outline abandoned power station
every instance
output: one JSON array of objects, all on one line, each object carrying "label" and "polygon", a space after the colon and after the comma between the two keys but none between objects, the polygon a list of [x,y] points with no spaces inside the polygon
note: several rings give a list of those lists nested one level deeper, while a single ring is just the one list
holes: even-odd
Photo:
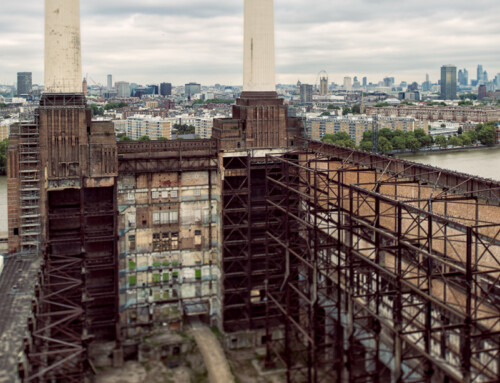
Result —
[{"label": "abandoned power station", "polygon": [[[288,382],[500,382],[500,183],[388,157],[303,139],[303,120],[287,117],[287,108],[275,91],[273,0],[245,0],[244,67],[244,91],[233,107],[233,118],[215,120],[212,139],[117,143],[112,122],[93,122],[81,86],[79,0],[46,0],[45,91],[33,121],[22,122],[11,134],[8,153],[9,249],[31,272],[21,325],[25,329],[14,352],[18,380],[26,382],[84,382],[88,377],[88,350],[95,341],[115,341],[113,357],[117,366],[144,335],[161,326],[167,331],[182,330],[184,319],[194,316],[222,331],[226,349],[267,346],[267,365],[285,369]],[[13,259],[7,259],[5,273],[12,267]]]}]

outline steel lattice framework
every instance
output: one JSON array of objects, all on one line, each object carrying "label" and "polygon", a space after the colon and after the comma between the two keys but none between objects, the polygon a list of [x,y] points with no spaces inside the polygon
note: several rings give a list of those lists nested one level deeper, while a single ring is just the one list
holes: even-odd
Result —
[{"label": "steel lattice framework", "polygon": [[268,158],[266,203],[271,208],[267,228],[269,265],[281,267],[278,274],[269,266],[267,277],[282,287],[266,291],[269,310],[279,308],[283,319],[284,337],[268,326],[268,363],[280,363],[287,367],[288,382],[332,382],[343,380],[351,382],[429,382],[433,381],[492,382],[500,380],[500,295],[497,287],[500,276],[500,186],[494,182],[349,149],[309,142],[308,149]]}]

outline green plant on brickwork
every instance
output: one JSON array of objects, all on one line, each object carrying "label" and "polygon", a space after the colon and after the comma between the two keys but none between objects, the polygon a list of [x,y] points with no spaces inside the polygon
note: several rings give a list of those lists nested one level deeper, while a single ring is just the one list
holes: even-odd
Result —
[{"label": "green plant on brickwork", "polygon": [[168,267],[169,266],[169,262],[162,262],[162,266],[167,266]]},{"label": "green plant on brickwork", "polygon": [[168,282],[169,280],[169,275],[168,273],[164,273],[163,276],[163,280],[164,282]]},{"label": "green plant on brickwork", "polygon": [[160,282],[160,274],[153,274],[153,282],[156,283]]},{"label": "green plant on brickwork", "polygon": [[136,263],[132,261],[129,261],[129,269],[135,269],[136,267]]},{"label": "green plant on brickwork", "polygon": [[196,271],[195,269],[195,275],[196,279],[201,279],[202,273],[201,269],[197,269]]},{"label": "green plant on brickwork", "polygon": [[172,264],[173,267],[177,267],[179,264],[179,262],[177,261],[173,261]]},{"label": "green plant on brickwork", "polygon": [[173,278],[177,278],[178,276],[178,272],[173,272],[172,274]]},{"label": "green plant on brickwork", "polygon": [[160,262],[153,262],[153,267],[160,267]]},{"label": "green plant on brickwork", "polygon": [[133,286],[136,285],[137,281],[137,277],[135,275],[131,275],[130,277],[129,275],[129,284]]}]

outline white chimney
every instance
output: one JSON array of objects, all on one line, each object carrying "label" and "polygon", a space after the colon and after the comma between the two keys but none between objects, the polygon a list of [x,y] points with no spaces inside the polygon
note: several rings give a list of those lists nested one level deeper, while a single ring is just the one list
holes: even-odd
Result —
[{"label": "white chimney", "polygon": [[81,43],[80,36],[80,11],[79,0],[45,0],[45,93],[82,93]]},{"label": "white chimney", "polygon": [[274,9],[273,0],[245,0],[244,5],[244,67],[243,90],[247,92],[275,92],[275,59],[274,36]]}]

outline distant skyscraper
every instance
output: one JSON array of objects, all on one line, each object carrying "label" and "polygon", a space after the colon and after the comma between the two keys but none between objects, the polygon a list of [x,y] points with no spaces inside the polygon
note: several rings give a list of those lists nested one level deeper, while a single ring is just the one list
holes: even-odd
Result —
[{"label": "distant skyscraper", "polygon": [[383,79],[384,87],[392,87],[394,85],[395,81],[394,77],[386,77]]},{"label": "distant skyscraper", "polygon": [[301,103],[312,103],[313,86],[308,84],[301,84],[300,87],[300,95]]},{"label": "distant skyscraper", "polygon": [[500,73],[498,73],[496,77],[496,83],[497,89],[499,89],[500,91]]},{"label": "distant skyscraper", "polygon": [[463,85],[464,78],[464,74],[461,68],[458,72],[458,84]]},{"label": "distant skyscraper", "polygon": [[344,77],[344,90],[349,91],[353,90],[352,89],[352,81],[351,77]]},{"label": "distant skyscraper", "polygon": [[469,81],[469,74],[466,68],[465,70],[464,68],[463,73],[463,80],[464,80],[462,85],[467,86]]},{"label": "distant skyscraper", "polygon": [[185,84],[185,96],[188,97],[201,92],[201,85],[197,83],[191,82],[187,84]]},{"label": "distant skyscraper", "polygon": [[363,77],[362,82],[362,86],[365,87],[367,86],[367,77]]},{"label": "distant skyscraper", "polygon": [[326,96],[328,93],[328,77],[321,77],[320,80],[320,95],[322,96]]},{"label": "distant skyscraper", "polygon": [[160,86],[160,94],[163,96],[170,96],[172,93],[172,84],[170,83],[161,83]]},{"label": "distant skyscraper", "polygon": [[107,88],[108,90],[113,88],[112,76],[113,75],[109,74],[107,76]]},{"label": "distant skyscraper", "polygon": [[447,100],[453,100],[457,98],[457,70],[456,66],[450,65],[444,65],[441,69],[441,98]]},{"label": "distant skyscraper", "polygon": [[482,81],[483,79],[483,67],[482,65],[478,65],[477,70],[477,79],[478,83]]},{"label": "distant skyscraper", "polygon": [[30,72],[20,72],[18,73],[17,74],[17,94],[20,95],[26,95],[30,93],[32,89],[32,73]]},{"label": "distant skyscraper", "polygon": [[480,85],[478,89],[478,99],[480,100],[484,99],[487,95],[487,89],[486,85]]},{"label": "distant skyscraper", "polygon": [[120,81],[115,83],[117,92],[117,97],[130,97],[131,93],[130,84],[127,82]]}]

